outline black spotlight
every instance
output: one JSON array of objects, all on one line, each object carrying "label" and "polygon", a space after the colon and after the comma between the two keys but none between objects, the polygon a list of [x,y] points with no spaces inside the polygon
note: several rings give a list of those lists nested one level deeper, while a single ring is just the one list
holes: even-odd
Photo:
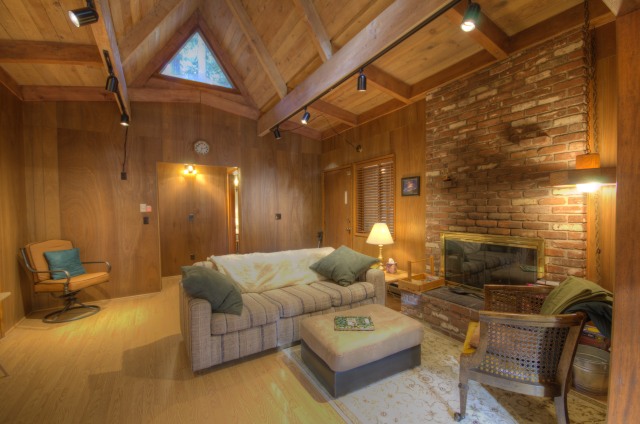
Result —
[{"label": "black spotlight", "polygon": [[367,82],[365,74],[363,73],[363,69],[360,69],[360,73],[357,80],[357,90],[362,92],[367,90],[366,89],[366,84]]},{"label": "black spotlight", "polygon": [[310,113],[307,111],[307,107],[304,108],[304,113],[302,117],[301,122],[302,124],[307,125],[309,121],[310,117]]},{"label": "black spotlight", "polygon": [[127,113],[122,113],[121,118],[120,124],[123,126],[128,127],[129,125],[129,117]]},{"label": "black spotlight", "polygon": [[475,29],[476,25],[478,24],[478,20],[480,15],[480,11],[481,9],[479,4],[475,3],[471,0],[469,0],[467,9],[463,17],[461,25],[461,29],[466,32],[469,32]]},{"label": "black spotlight", "polygon": [[87,0],[87,7],[77,9],[69,11],[69,17],[73,24],[78,27],[94,23],[98,21],[99,17],[94,4],[93,0]]},{"label": "black spotlight", "polygon": [[276,126],[274,130],[273,131],[274,136],[276,140],[280,140],[281,138],[281,134],[279,130],[279,126]]},{"label": "black spotlight", "polygon": [[108,76],[106,83],[105,90],[110,91],[108,92],[116,93],[118,89],[118,79],[112,74]]}]

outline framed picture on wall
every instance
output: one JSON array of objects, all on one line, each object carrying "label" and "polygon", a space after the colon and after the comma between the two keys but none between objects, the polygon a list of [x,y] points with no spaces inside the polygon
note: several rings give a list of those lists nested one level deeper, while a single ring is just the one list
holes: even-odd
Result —
[{"label": "framed picture on wall", "polygon": [[401,196],[420,196],[420,176],[414,176],[412,177],[406,177],[401,179]]}]

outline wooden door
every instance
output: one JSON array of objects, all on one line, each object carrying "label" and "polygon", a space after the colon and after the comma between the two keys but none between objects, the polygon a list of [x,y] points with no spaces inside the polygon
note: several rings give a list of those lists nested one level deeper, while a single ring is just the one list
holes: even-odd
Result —
[{"label": "wooden door", "polygon": [[229,231],[227,217],[227,171],[225,167],[197,166],[198,174],[189,176],[183,174],[184,164],[158,163],[157,167],[158,183],[158,197],[162,276],[180,275],[182,266],[190,265],[197,261],[201,261],[212,255],[228,254]]},{"label": "wooden door", "polygon": [[342,245],[352,247],[352,176],[351,167],[346,167],[338,169],[324,172],[324,179],[323,192],[324,206],[323,215],[324,219],[323,226],[324,237],[323,246],[331,246],[337,248]]}]

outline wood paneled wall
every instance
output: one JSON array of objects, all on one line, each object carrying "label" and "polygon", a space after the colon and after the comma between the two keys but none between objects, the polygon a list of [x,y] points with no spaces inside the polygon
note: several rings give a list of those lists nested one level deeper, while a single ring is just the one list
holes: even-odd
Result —
[{"label": "wood paneled wall", "polygon": [[[82,298],[89,300],[128,296],[161,290],[160,244],[156,163],[161,162],[240,167],[242,182],[241,196],[243,229],[240,242],[241,252],[268,251],[313,247],[321,224],[321,198],[320,143],[295,134],[283,132],[283,139],[278,141],[269,136],[257,137],[256,122],[197,104],[133,103],[132,124],[129,129],[126,168],[128,180],[120,180],[124,150],[124,130],[119,124],[117,109],[113,103],[24,103],[27,199],[28,241],[59,237],[71,239],[85,258],[109,260],[113,266],[111,282],[86,291]],[[202,158],[194,154],[192,147],[197,138],[210,142],[211,152]],[[33,301],[33,310],[53,306],[51,297],[38,295]],[[139,206],[142,202],[152,206],[149,225],[143,225]],[[275,221],[276,212],[282,213],[282,220]]]},{"label": "wood paneled wall", "polygon": [[[353,163],[389,154],[395,154],[396,176],[396,231],[394,244],[383,248],[384,258],[392,257],[398,262],[401,269],[405,269],[407,261],[422,259],[425,254],[425,195],[402,197],[400,185],[402,177],[421,176],[421,193],[424,193],[425,139],[425,102],[417,102],[400,110],[331,138],[323,142],[322,169],[326,170]],[[378,246],[365,244],[366,237],[353,236],[353,249],[375,257],[378,257]],[[359,144],[363,147],[362,152],[357,152],[355,148]]]},{"label": "wood paneled wall", "polygon": [[0,302],[0,336],[15,325],[24,315],[26,299],[26,308],[30,307],[30,293],[26,291],[27,297],[25,300],[23,288],[20,284],[20,271],[17,259],[18,250],[23,244],[26,234],[26,208],[24,194],[24,176],[22,132],[22,108],[19,100],[12,95],[4,86],[0,84],[0,165],[0,292],[11,292],[11,296],[5,300]]}]

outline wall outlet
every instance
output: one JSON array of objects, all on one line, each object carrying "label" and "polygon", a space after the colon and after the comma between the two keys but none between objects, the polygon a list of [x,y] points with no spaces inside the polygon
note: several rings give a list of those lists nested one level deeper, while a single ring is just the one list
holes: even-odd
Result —
[{"label": "wall outlet", "polygon": [[192,253],[190,255],[190,260],[194,260],[196,259],[196,255]]},{"label": "wall outlet", "polygon": [[144,216],[143,219],[143,224],[147,225],[148,223],[149,225],[149,218],[148,216]]},{"label": "wall outlet", "polygon": [[275,219],[277,220],[281,220],[282,217],[281,213],[276,213],[275,215]]}]

